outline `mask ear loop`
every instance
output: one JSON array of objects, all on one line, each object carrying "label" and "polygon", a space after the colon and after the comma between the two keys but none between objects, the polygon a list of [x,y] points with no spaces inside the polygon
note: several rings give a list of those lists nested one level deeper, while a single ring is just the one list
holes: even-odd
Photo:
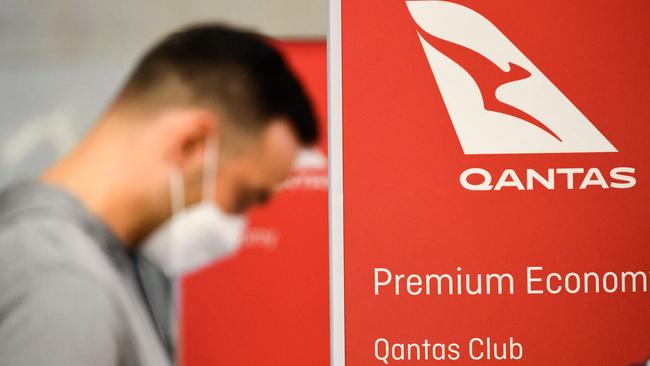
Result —
[{"label": "mask ear loop", "polygon": [[[174,167],[170,173],[169,180],[172,215],[182,215],[186,213],[184,212],[185,200],[184,179],[180,168]],[[180,302],[177,295],[180,293],[179,287],[181,282],[175,275],[170,275],[170,278],[173,283],[171,287],[171,302],[168,316],[170,327],[171,342],[178,343],[177,333],[177,324],[179,316],[177,315],[180,310]],[[172,220],[170,228],[170,234],[167,239],[169,240],[167,247],[167,253],[166,257],[168,261],[167,268],[171,268],[174,274],[176,270],[180,265],[178,261],[181,260],[176,253],[174,244],[179,242],[181,233],[174,224],[175,222]]]},{"label": "mask ear loop", "polygon": [[171,203],[172,215],[179,212],[184,209],[185,202],[184,180],[180,168],[174,167],[171,171],[169,177],[169,183],[170,195]]},{"label": "mask ear loop", "polygon": [[[215,180],[217,172],[218,154],[218,145],[215,138],[208,138],[204,148],[203,163],[202,186],[202,198],[204,202],[207,201],[212,202],[214,198]],[[178,330],[178,325],[182,321],[183,307],[182,298],[178,295],[182,293],[182,281],[178,278],[173,278],[174,284],[172,288],[173,295],[172,296],[173,302],[169,309],[170,331],[173,340],[178,344],[182,344]],[[176,178],[171,178],[170,182],[170,186],[178,188],[175,191],[181,195],[180,200],[176,200],[172,197],[172,202],[180,202],[181,210],[184,203],[184,192],[182,175],[178,174]],[[176,364],[180,363],[179,358],[180,352],[176,352]],[[170,177],[174,177],[173,173]],[[177,181],[172,183],[175,179]]]},{"label": "mask ear loop", "polygon": [[[185,200],[184,179],[181,169],[178,167],[173,167],[169,175],[169,184],[172,215],[183,215],[184,213]],[[179,242],[178,236],[182,234],[179,233],[174,220],[170,222],[168,241],[166,248],[167,252],[165,258],[167,258],[167,267],[175,269],[177,267],[179,259],[176,254],[174,244]]]},{"label": "mask ear loop", "polygon": [[204,150],[203,163],[202,190],[202,195],[203,201],[212,202],[214,201],[215,191],[215,183],[218,167],[218,156],[219,158],[218,144],[215,138],[209,137],[206,141]]}]

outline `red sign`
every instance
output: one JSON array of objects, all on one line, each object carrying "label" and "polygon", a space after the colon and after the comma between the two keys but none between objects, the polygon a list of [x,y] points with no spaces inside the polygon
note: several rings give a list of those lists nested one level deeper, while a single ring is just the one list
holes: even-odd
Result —
[{"label": "red sign", "polygon": [[214,365],[244,366],[255,365],[329,365],[328,238],[327,210],[326,47],[323,41],[277,42],[294,70],[299,75],[314,103],[321,126],[322,139],[317,147],[301,153],[295,171],[268,205],[251,213],[242,251],[237,255],[185,279],[183,283],[182,364],[187,366]]},{"label": "red sign", "polygon": [[[333,219],[343,216],[342,237],[334,237],[334,269],[344,268],[343,277],[334,283],[334,366],[427,364],[628,365],[644,363],[650,356],[650,174],[650,98],[647,37],[650,2],[642,0],[620,2],[585,0],[570,1],[395,1],[343,0],[332,5],[332,85],[333,89],[332,132],[342,127],[332,144],[342,150],[342,191],[333,190]],[[344,292],[344,320],[337,312]],[[336,199],[342,193],[343,205],[337,210]]]}]

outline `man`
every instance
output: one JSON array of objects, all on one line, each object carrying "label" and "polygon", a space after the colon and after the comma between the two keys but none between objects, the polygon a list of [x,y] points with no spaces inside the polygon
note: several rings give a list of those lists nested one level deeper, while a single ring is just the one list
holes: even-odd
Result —
[{"label": "man", "polygon": [[[152,237],[163,237],[162,270],[188,270],[177,258],[193,242],[211,243],[221,237],[234,238],[227,228],[238,221],[231,218],[268,199],[274,188],[286,178],[300,147],[317,141],[317,129],[313,113],[304,91],[279,54],[258,35],[215,25],[202,25],[170,35],[145,55],[113,103],[77,148],[45,172],[38,182],[25,182],[10,187],[0,194],[0,365],[165,365],[170,363],[161,332],[153,318],[149,300],[138,270],[138,245]],[[205,258],[192,258],[190,267],[205,263]],[[165,268],[165,259],[173,264]]]}]

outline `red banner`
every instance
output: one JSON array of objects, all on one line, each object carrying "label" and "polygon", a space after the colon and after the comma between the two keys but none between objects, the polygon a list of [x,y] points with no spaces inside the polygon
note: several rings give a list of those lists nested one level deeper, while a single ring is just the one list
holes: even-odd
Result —
[{"label": "red banner", "polygon": [[342,87],[342,108],[331,112],[342,117],[342,139],[333,143],[342,147],[342,193],[344,198],[342,212],[333,211],[334,218],[343,215],[343,242],[334,242],[344,253],[345,364],[349,366],[427,364],[623,365],[642,364],[650,357],[650,224],[650,143],[648,18],[650,2],[643,0],[616,2],[596,0],[548,1],[493,0],[489,1],[398,1],[340,0],[340,13],[332,14],[332,27],[340,27],[340,44],[334,44],[334,61],[339,50],[342,75],[332,74],[333,85]]},{"label": "red banner", "polygon": [[251,213],[242,251],[237,256],[230,258],[186,279],[183,284],[182,364],[190,366],[212,365],[328,365],[329,358],[327,179],[326,52],[325,41],[276,43],[304,84],[314,104],[321,126],[322,139],[317,147],[301,153],[294,172],[268,205]]}]

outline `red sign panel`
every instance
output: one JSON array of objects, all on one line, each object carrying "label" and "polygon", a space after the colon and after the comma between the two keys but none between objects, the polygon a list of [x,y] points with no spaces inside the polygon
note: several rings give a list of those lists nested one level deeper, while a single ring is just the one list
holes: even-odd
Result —
[{"label": "red sign panel", "polygon": [[341,39],[334,49],[341,51],[341,75],[332,75],[333,85],[342,85],[341,114],[342,127],[343,201],[343,227],[343,248],[345,308],[345,364],[349,366],[425,364],[625,365],[642,364],[650,357],[650,143],[650,98],[647,37],[650,2],[643,0],[616,2],[596,0],[552,1],[491,0],[487,1],[396,1],[342,0],[332,25],[340,27]]},{"label": "red sign panel", "polygon": [[329,365],[328,234],[327,208],[326,47],[323,41],[289,41],[277,43],[294,70],[299,76],[313,101],[321,126],[322,138],[317,147],[301,152],[294,172],[267,206],[259,209],[249,215],[249,222],[242,249],[236,256],[229,258],[185,279],[183,283],[182,314],[182,364],[187,366],[214,365],[244,366],[255,365]]}]

